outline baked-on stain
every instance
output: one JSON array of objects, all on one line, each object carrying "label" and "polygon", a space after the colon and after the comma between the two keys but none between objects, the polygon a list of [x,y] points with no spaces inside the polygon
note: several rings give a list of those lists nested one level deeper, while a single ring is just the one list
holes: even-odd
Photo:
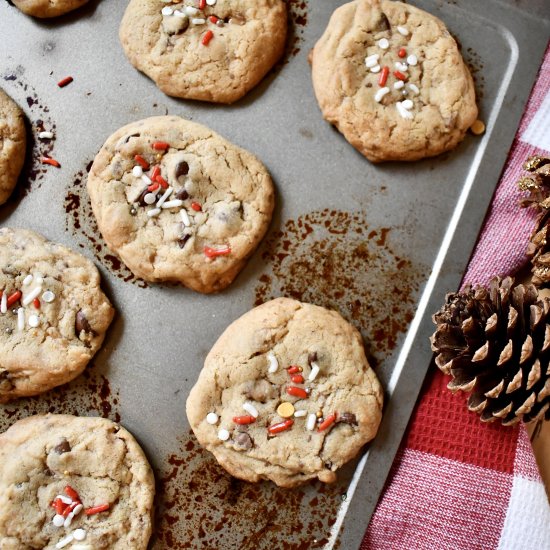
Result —
[{"label": "baked-on stain", "polygon": [[179,451],[169,456],[164,462],[163,470],[156,472],[157,488],[156,525],[152,546],[152,550],[211,549],[234,548],[241,550],[303,550],[324,548],[329,539],[330,529],[335,521],[338,508],[344,498],[349,479],[343,474],[341,480],[329,486],[315,481],[291,490],[280,488],[268,481],[254,484],[238,480],[227,474],[210,453],[202,449],[191,432],[181,438]]},{"label": "baked-on stain", "polygon": [[82,375],[69,383],[56,388],[38,396],[21,398],[4,405],[0,405],[0,432],[7,430],[12,424],[21,419],[32,415],[49,413],[62,414],[70,414],[80,416],[99,416],[110,419],[116,422],[120,422],[121,418],[119,410],[119,390],[112,390],[108,379],[103,375],[95,372],[93,364],[90,364]]},{"label": "baked-on stain", "polygon": [[366,344],[367,354],[375,367],[396,348],[399,336],[406,332],[415,312],[418,291],[430,270],[396,253],[392,245],[390,228],[370,228],[364,214],[326,209],[312,212],[286,222],[282,230],[271,235],[263,245],[261,254],[267,268],[256,286],[255,306],[281,295],[336,310],[361,331]]},{"label": "baked-on stain", "polygon": [[75,174],[67,189],[64,201],[64,207],[67,215],[65,219],[65,229],[75,236],[79,247],[83,249],[88,248],[92,249],[97,260],[113,275],[126,282],[130,282],[142,288],[146,288],[148,284],[142,279],[135,276],[117,256],[110,251],[102,237],[96,222],[86,188],[87,175],[91,168],[93,161],[89,161],[85,168]]},{"label": "baked-on stain", "polygon": [[300,45],[303,40],[304,29],[307,24],[308,6],[308,0],[285,0],[287,7],[288,22],[287,41],[283,58],[283,64],[287,62],[288,59],[296,55],[300,52]]}]

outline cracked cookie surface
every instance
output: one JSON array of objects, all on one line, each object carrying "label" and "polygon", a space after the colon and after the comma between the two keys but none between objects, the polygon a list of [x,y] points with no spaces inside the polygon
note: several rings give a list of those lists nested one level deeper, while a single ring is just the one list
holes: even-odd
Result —
[{"label": "cracked cookie surface", "polygon": [[231,103],[241,98],[261,80],[284,52],[287,28],[287,14],[284,0],[211,0],[199,2],[189,0],[168,4],[160,0],[131,0],[121,23],[119,34],[123,48],[132,65],[150,77],[165,94],[172,96],[221,103]]},{"label": "cracked cookie surface", "polygon": [[205,294],[221,290],[232,282],[263,237],[269,225],[274,205],[274,190],[269,174],[261,162],[250,153],[234,145],[204,126],[171,116],[148,118],[123,127],[109,138],[95,159],[88,178],[88,189],[94,214],[103,237],[110,248],[115,251],[134,274],[150,282],[173,281]]},{"label": "cracked cookie surface", "polygon": [[16,184],[24,162],[26,149],[26,132],[23,113],[13,100],[0,88],[0,205],[6,202],[13,190]]},{"label": "cracked cookie surface", "polygon": [[82,372],[103,341],[105,333],[115,312],[101,289],[99,273],[93,263],[81,255],[61,245],[50,242],[40,235],[29,230],[1,228],[0,236],[0,402],[5,402],[23,396],[35,395],[72,380]]},{"label": "cracked cookie surface", "polygon": [[359,332],[335,312],[287,298],[278,298],[253,309],[231,324],[220,337],[208,354],[198,380],[191,392],[186,405],[188,420],[199,442],[210,451],[227,471],[236,477],[254,482],[267,478],[281,486],[292,487],[316,478],[324,482],[333,482],[336,478],[335,471],[358,453],[364,444],[374,438],[380,422],[383,398],[381,387],[375,374],[368,364]]},{"label": "cracked cookie surface", "polygon": [[312,54],[312,76],[315,93],[324,118],[336,126],[348,141],[372,162],[393,160],[410,161],[436,155],[454,148],[458,144],[477,117],[474,84],[470,73],[464,62],[454,39],[439,19],[413,6],[387,0],[356,0],[338,8],[333,14],[323,35],[317,43]]},{"label": "cracked cookie surface", "polygon": [[[16,423],[0,436],[0,549],[7,550],[53,549],[62,547],[56,545],[68,537],[75,537],[64,544],[68,548],[126,550],[145,550],[151,534],[153,501],[155,489],[153,473],[141,448],[128,431],[107,419],[94,417],[90,418],[51,414],[43,416],[32,416]],[[72,501],[83,504],[67,525],[54,526],[53,519],[57,514],[56,506],[59,494],[65,499],[62,508]]]},{"label": "cracked cookie surface", "polygon": [[12,0],[14,5],[23,12],[29,15],[39,18],[47,18],[56,17],[77,9],[88,2],[88,0]]}]

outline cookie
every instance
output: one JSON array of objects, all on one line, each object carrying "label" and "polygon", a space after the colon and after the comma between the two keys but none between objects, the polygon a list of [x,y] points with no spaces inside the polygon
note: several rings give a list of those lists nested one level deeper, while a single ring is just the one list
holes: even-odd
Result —
[{"label": "cookie", "polygon": [[29,230],[0,228],[0,404],[19,397],[35,395],[72,380],[81,373],[100,346],[115,312],[100,287],[100,276],[95,266],[89,260],[65,247],[48,241],[43,237]]},{"label": "cookie", "polygon": [[375,437],[380,422],[383,397],[380,385],[366,358],[360,333],[337,313],[317,306],[285,298],[278,298],[253,309],[231,324],[220,337],[208,354],[198,380],[190,393],[186,407],[189,422],[199,442],[214,455],[220,464],[233,476],[252,482],[268,479],[283,487],[292,487],[315,478],[327,483],[336,480],[335,471],[358,454],[363,445]]},{"label": "cookie", "polygon": [[32,416],[16,423],[0,436],[0,549],[5,550],[18,550],[36,548],[51,550],[66,547],[71,550],[145,550],[151,534],[153,502],[155,487],[153,473],[141,448],[128,431],[107,419],[93,417],[89,418],[50,414],[43,416]]},{"label": "cookie", "polygon": [[115,252],[135,275],[151,282],[169,281],[178,282],[199,292],[208,293],[221,290],[232,282],[266,232],[274,207],[274,193],[271,179],[265,167],[251,154],[237,147],[204,126],[171,116],[148,118],[121,128],[109,138],[95,159],[90,171],[87,185],[93,210],[103,237],[111,250]]},{"label": "cookie", "polygon": [[24,116],[21,110],[9,96],[0,88],[0,204],[4,204],[11,194],[16,184],[24,162],[26,147],[26,133],[24,120]]},{"label": "cookie", "polygon": [[119,34],[123,48],[132,65],[150,77],[165,94],[172,96],[221,103],[231,103],[239,99],[260,82],[284,52],[287,28],[287,15],[285,2],[281,0],[205,0],[189,0],[168,4],[160,0],[131,0],[121,23]]},{"label": "cookie", "polygon": [[356,0],[340,7],[333,13],[327,28],[315,47],[311,59],[314,90],[324,118],[337,127],[347,140],[372,162],[393,160],[410,161],[433,156],[452,149],[458,144],[477,117],[474,84],[454,39],[439,19],[411,5],[387,0]]},{"label": "cookie", "polygon": [[39,18],[50,18],[59,16],[74,10],[80,7],[88,2],[88,0],[12,0],[14,5],[26,14]]}]

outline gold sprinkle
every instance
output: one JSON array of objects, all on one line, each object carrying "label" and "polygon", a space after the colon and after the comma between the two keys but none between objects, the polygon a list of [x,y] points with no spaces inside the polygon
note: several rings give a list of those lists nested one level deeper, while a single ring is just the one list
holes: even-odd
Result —
[{"label": "gold sprinkle", "polygon": [[304,369],[300,366],[298,366],[299,373],[300,372],[304,371],[302,370]]},{"label": "gold sprinkle", "polygon": [[317,418],[322,418],[323,414],[323,413],[320,409],[316,414]]},{"label": "gold sprinkle", "polygon": [[156,160],[160,161],[162,159],[162,155],[163,154],[159,153],[155,155],[156,159]]},{"label": "gold sprinkle", "polygon": [[64,476],[69,476],[69,471],[64,471]]},{"label": "gold sprinkle", "polygon": [[277,413],[280,417],[284,418],[288,418],[292,417],[295,411],[295,408],[292,403],[288,402],[284,402],[279,405],[277,409]]},{"label": "gold sprinkle", "polygon": [[480,135],[484,133],[485,131],[485,124],[480,120],[476,120],[472,125],[470,128],[471,132],[475,135]]}]

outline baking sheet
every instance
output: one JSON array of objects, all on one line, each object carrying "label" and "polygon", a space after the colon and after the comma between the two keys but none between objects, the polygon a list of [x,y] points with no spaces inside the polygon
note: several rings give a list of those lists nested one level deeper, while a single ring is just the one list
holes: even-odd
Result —
[{"label": "baking sheet", "polygon": [[[474,74],[480,102],[480,117],[488,126],[484,137],[469,136],[454,152],[412,164],[371,165],[322,120],[312,90],[307,55],[341,0],[289,1],[293,29],[285,59],[249,96],[230,107],[169,99],[127,62],[118,41],[118,25],[127,3],[113,0],[92,0],[85,8],[52,22],[28,19],[6,2],[0,4],[0,30],[4,38],[0,52],[0,84],[25,109],[30,130],[54,130],[54,143],[31,143],[24,177],[12,200],[0,209],[2,226],[27,227],[78,250],[95,261],[103,274],[104,286],[118,314],[92,366],[76,381],[38,398],[24,399],[2,408],[0,429],[27,415],[44,411],[104,415],[122,423],[138,438],[154,468],[158,486],[156,532],[151,548],[358,548],[409,417],[431,357],[427,336],[433,331],[428,315],[438,307],[446,291],[457,287],[478,232],[548,40],[549,25],[534,13],[544,14],[545,1],[531,2],[527,11],[511,2],[414,0],[414,4],[442,18],[459,41]],[[362,458],[343,469],[335,486],[313,483],[289,492],[267,483],[251,485],[230,478],[196,442],[185,419],[185,401],[210,347],[228,324],[257,303],[278,295],[291,296],[337,309],[364,333],[370,358],[388,397],[381,433]],[[277,188],[277,207],[269,235],[234,284],[220,295],[203,296],[179,287],[147,284],[134,278],[105,247],[92,218],[84,184],[90,162],[108,135],[127,122],[167,112],[203,123],[237,144],[255,153],[270,169]],[[46,151],[62,163],[61,169],[40,166],[37,158]],[[60,90],[55,83],[70,74],[75,82]]]}]

